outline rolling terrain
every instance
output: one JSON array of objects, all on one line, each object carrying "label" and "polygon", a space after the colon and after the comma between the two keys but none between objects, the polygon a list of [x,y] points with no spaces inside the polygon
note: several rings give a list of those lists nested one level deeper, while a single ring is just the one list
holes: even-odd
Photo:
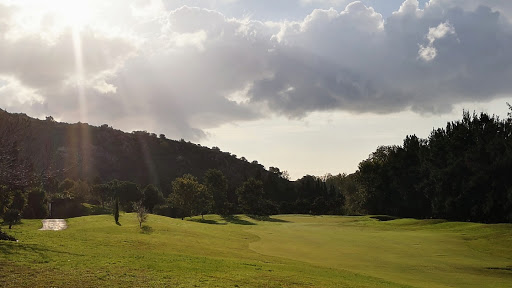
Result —
[{"label": "rolling terrain", "polygon": [[41,220],[26,220],[9,231],[19,242],[0,241],[0,287],[132,287],[161,287],[165,286],[184,287],[509,287],[512,282],[512,226],[508,224],[482,224],[425,220],[401,219],[383,222],[369,217],[353,217],[286,215],[255,219],[242,215],[226,217],[207,215],[204,222],[196,217],[184,221],[152,215],[141,231],[134,214],[122,214],[119,226],[115,225],[111,215],[91,216],[68,219],[68,229],[61,231],[39,231]]}]

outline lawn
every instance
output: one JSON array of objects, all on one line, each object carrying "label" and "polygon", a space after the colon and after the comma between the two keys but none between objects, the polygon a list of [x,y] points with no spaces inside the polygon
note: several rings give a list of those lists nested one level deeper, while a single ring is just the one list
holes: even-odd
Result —
[{"label": "lawn", "polygon": [[512,287],[512,224],[492,225],[424,220],[400,219],[386,222],[368,217],[348,217],[285,215],[256,219],[240,215],[225,218],[215,215],[206,215],[204,223],[198,218],[183,221],[154,215],[150,215],[145,227],[141,230],[134,214],[123,214],[120,219],[121,227],[115,224],[112,216],[102,215],[68,219],[68,229],[63,231],[38,231],[42,223],[38,220],[26,220],[9,231],[5,225],[1,228],[19,239],[19,243],[0,241],[0,287]]}]

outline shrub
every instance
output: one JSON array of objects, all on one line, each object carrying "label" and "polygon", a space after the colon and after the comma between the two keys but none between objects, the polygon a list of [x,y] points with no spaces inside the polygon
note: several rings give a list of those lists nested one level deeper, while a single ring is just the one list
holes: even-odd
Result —
[{"label": "shrub", "polygon": [[11,229],[13,225],[20,222],[21,220],[21,214],[19,210],[15,209],[10,209],[4,214],[3,218],[5,223],[9,225],[9,229]]}]

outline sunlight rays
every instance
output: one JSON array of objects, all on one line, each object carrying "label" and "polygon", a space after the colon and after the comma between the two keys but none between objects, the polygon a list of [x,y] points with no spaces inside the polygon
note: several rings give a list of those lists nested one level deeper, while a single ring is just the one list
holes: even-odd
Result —
[{"label": "sunlight rays", "polygon": [[74,51],[75,65],[75,73],[79,107],[80,119],[81,122],[87,123],[87,108],[85,94],[85,87],[84,89],[85,81],[85,71],[83,57],[81,36],[80,35],[80,31],[77,27],[73,27],[72,32],[73,47]]},{"label": "sunlight rays", "polygon": [[[77,91],[79,115],[80,122],[84,123],[88,123],[88,114],[87,101],[85,93],[86,73],[85,69],[82,45],[81,32],[82,27],[78,23],[72,23],[72,35],[73,49],[75,64],[75,83]],[[91,145],[89,130],[88,126],[80,126],[79,129],[80,136],[81,141],[77,141],[77,146],[76,148],[79,154],[77,160],[81,165],[81,176],[85,176],[92,170],[89,159],[90,154],[89,148]]]}]

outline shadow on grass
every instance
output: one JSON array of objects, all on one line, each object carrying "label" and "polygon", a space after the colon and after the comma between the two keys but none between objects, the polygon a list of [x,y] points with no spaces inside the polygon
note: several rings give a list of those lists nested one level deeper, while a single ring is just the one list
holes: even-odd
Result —
[{"label": "shadow on grass", "polygon": [[223,214],[222,219],[229,223],[240,225],[256,225],[256,224],[246,220],[241,219],[239,216],[235,215],[224,215]]},{"label": "shadow on grass", "polygon": [[17,241],[17,239],[16,239],[12,236],[11,236],[4,232],[0,230],[0,240],[9,241]]},{"label": "shadow on grass", "polygon": [[50,258],[49,259],[48,253],[52,253],[66,255],[80,256],[84,256],[84,254],[73,253],[65,251],[61,251],[45,248],[40,246],[36,244],[26,244],[18,242],[5,241],[0,247],[0,254],[6,255],[10,254],[14,254],[18,255],[21,253],[27,253],[37,255],[37,259],[42,263],[48,262]]},{"label": "shadow on grass", "polygon": [[399,219],[401,218],[399,217],[384,215],[376,215],[369,218],[374,219],[381,221],[389,221]]},{"label": "shadow on grass", "polygon": [[285,220],[273,218],[269,217],[271,216],[266,216],[250,215],[246,215],[252,219],[259,221],[271,222],[284,223],[288,223],[290,222]]},{"label": "shadow on grass", "polygon": [[141,233],[145,234],[149,234],[148,235],[153,233],[153,229],[152,227],[147,225],[143,225],[141,228]]},{"label": "shadow on grass", "polygon": [[228,223],[221,223],[215,220],[209,219],[190,219],[187,221],[190,221],[200,223],[215,225],[225,225]]},{"label": "shadow on grass", "polygon": [[122,226],[120,222],[116,222],[116,225],[121,226]]},{"label": "shadow on grass", "polygon": [[487,267],[484,269],[491,270],[506,271],[512,272],[512,266],[507,266],[505,267]]}]

